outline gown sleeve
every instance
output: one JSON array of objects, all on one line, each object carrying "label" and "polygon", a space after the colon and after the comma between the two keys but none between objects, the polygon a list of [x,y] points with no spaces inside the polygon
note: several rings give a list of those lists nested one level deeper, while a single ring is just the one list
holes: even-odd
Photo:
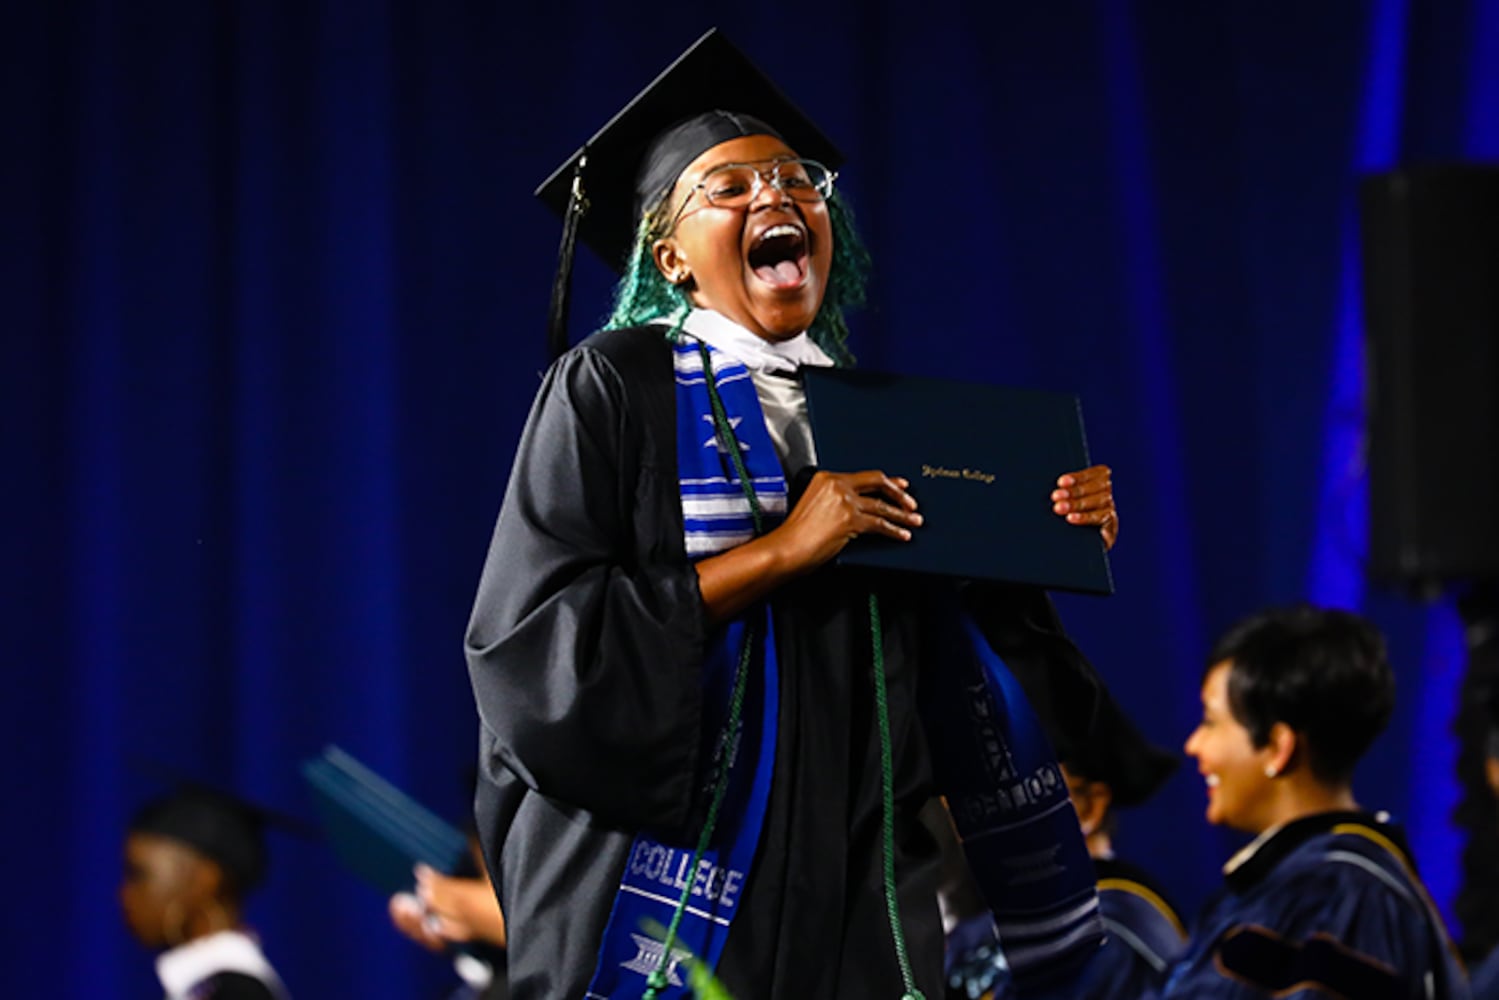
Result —
[{"label": "gown sleeve", "polygon": [[1423,975],[1438,960],[1426,920],[1418,905],[1370,875],[1345,864],[1325,863],[1319,869],[1302,872],[1258,912],[1246,913],[1242,922],[1225,932],[1217,946],[1222,969],[1231,977],[1294,1000],[1325,1000],[1331,994],[1351,997],[1400,998],[1424,996]]},{"label": "gown sleeve", "polygon": [[584,344],[560,358],[548,373],[526,425],[486,562],[466,638],[466,653],[479,714],[500,762],[534,791],[624,828],[679,828],[688,821],[699,741],[701,669],[709,628],[695,568],[685,559],[674,477],[674,440],[668,415],[663,443],[661,408],[671,406],[669,364],[653,389],[623,378],[608,356]]}]

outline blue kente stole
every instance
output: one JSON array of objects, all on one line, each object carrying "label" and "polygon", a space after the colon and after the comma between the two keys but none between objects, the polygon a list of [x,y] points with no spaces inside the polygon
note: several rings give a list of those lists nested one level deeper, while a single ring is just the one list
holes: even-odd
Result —
[{"label": "blue kente stole", "polygon": [[[768,611],[762,603],[715,631],[703,669],[705,720],[701,759],[708,762],[700,787],[700,801],[709,802],[719,773],[728,770],[728,784],[710,844],[694,865],[695,839],[673,839],[648,830],[636,836],[618,889],[587,998],[639,998],[646,989],[648,976],[662,964],[663,943],[658,928],[669,927],[684,889],[690,892],[665,969],[666,982],[658,998],[689,997],[682,960],[690,955],[715,968],[747,886],[765,816],[773,772],[779,710],[777,667]],[[729,450],[736,445],[718,434],[699,342],[684,334],[673,347],[678,437],[677,455],[687,555],[695,561],[750,541],[756,532],[750,504]],[[765,531],[781,523],[787,511],[787,487],[747,368],[727,355],[708,347],[717,392],[757,500]],[[736,670],[743,652],[748,654],[742,722],[735,733],[724,732]],[[752,625],[761,639],[744,650],[744,634]]]}]

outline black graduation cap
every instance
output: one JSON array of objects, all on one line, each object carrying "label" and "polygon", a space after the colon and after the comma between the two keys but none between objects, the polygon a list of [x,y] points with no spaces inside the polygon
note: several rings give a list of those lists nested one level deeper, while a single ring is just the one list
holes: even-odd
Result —
[{"label": "black graduation cap", "polygon": [[616,271],[623,271],[643,212],[655,204],[690,162],[714,145],[743,135],[775,134],[799,154],[835,169],[844,161],[841,152],[777,86],[717,29],[711,29],[694,43],[545,180],[534,193],[565,220],[552,298],[548,340],[554,357],[566,348],[567,297],[575,239],[580,238]]},{"label": "black graduation cap", "polygon": [[1180,760],[1177,755],[1146,740],[1107,690],[1101,690],[1092,735],[1087,741],[1076,741],[1054,733],[1058,758],[1074,775],[1107,784],[1111,789],[1113,806],[1127,807],[1139,804],[1150,798],[1178,767]]},{"label": "black graduation cap", "polygon": [[301,820],[249,800],[237,794],[170,773],[170,769],[137,762],[137,769],[149,770],[166,779],[174,790],[141,805],[126,827],[130,834],[153,834],[181,842],[219,865],[236,892],[242,896],[260,884],[266,875],[268,859],[266,832],[269,827],[306,837],[317,836],[314,828]]}]

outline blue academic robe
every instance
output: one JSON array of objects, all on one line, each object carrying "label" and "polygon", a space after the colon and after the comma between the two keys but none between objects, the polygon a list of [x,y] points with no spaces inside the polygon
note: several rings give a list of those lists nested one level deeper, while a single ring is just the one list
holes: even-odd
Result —
[{"label": "blue academic robe", "polygon": [[1440,920],[1416,874],[1401,830],[1366,813],[1334,812],[1298,819],[1247,848],[1226,867],[1226,884],[1194,924],[1187,949],[1171,970],[1163,996],[1199,1000],[1247,1000],[1269,996],[1310,1000],[1339,996],[1362,1000],[1467,1000],[1468,986]]},{"label": "blue academic robe", "polygon": [[1088,967],[1085,978],[1070,995],[1088,1000],[1153,1000],[1158,997],[1169,964],[1184,947],[1185,938],[1181,920],[1150,877],[1138,867],[1113,859],[1095,859],[1100,903],[1108,939]]}]

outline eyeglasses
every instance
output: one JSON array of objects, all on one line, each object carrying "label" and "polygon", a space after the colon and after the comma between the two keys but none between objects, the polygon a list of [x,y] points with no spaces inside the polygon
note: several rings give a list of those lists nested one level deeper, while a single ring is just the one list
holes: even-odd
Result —
[{"label": "eyeglasses", "polygon": [[732,163],[722,164],[708,171],[687,192],[665,232],[673,231],[695,194],[701,191],[708,204],[723,208],[740,208],[751,204],[760,194],[766,184],[795,201],[805,203],[821,202],[830,196],[837,173],[816,161],[804,159],[789,159],[773,161],[767,169],[750,163]]}]

